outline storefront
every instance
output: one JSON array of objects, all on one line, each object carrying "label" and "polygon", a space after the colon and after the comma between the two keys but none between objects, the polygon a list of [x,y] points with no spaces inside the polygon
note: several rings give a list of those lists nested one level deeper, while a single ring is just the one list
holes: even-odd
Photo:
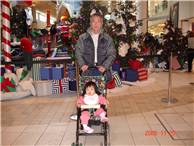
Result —
[{"label": "storefront", "polygon": [[154,35],[160,35],[163,31],[164,24],[167,19],[168,19],[169,13],[168,14],[169,10],[169,2],[165,0],[163,1],[156,1],[148,0],[148,13],[149,17],[148,22],[148,32],[152,33]]}]

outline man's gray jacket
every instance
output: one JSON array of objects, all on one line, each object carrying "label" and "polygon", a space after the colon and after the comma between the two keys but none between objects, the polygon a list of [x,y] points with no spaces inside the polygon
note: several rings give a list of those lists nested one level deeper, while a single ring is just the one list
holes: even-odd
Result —
[{"label": "man's gray jacket", "polygon": [[[111,78],[110,69],[114,60],[115,60],[116,56],[116,52],[112,38],[106,33],[102,31],[101,32],[99,35],[97,50],[97,64],[98,66],[102,66],[106,68],[106,75],[108,80],[112,79]],[[75,56],[76,54],[77,61],[80,67],[84,65],[92,66],[96,66],[95,62],[94,61],[94,44],[92,38],[90,34],[90,30],[88,28],[87,32],[81,35],[80,36],[76,45]]]}]

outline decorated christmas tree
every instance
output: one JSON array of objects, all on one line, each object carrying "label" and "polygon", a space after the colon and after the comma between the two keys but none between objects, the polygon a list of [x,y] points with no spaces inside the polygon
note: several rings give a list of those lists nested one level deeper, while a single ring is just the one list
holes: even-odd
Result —
[{"label": "decorated christmas tree", "polygon": [[135,2],[133,1],[122,1],[118,3],[118,9],[112,11],[110,20],[107,21],[105,27],[106,27],[106,31],[111,35],[115,43],[115,47],[116,47],[118,53],[117,58],[121,65],[121,67],[127,67],[128,65],[128,61],[131,59],[135,59],[138,54],[138,52],[133,45],[134,41],[136,40],[136,36],[135,32],[139,24],[136,21],[136,11]]},{"label": "decorated christmas tree", "polygon": [[[78,25],[75,20],[74,18],[70,18],[63,20],[63,22],[57,26],[58,33],[57,34],[57,50],[56,50],[58,55],[56,56],[60,56],[60,51],[63,55],[65,51],[68,55],[73,59],[71,60],[75,60],[75,55],[74,48],[77,41],[80,33],[79,32]],[[54,53],[53,55],[55,55]]]},{"label": "decorated christmas tree", "polygon": [[163,45],[163,50],[162,55],[165,57],[163,58],[167,63],[168,61],[168,59],[171,53],[171,51],[173,56],[177,56],[180,64],[182,65],[184,64],[185,52],[187,47],[187,41],[186,37],[184,37],[180,29],[179,28],[175,28],[170,20],[167,20],[164,27],[165,33],[163,35],[163,42],[162,47]]},{"label": "decorated christmas tree", "polygon": [[27,36],[28,27],[26,21],[26,17],[27,19],[26,13],[24,9],[19,7],[20,6],[15,6],[12,8],[11,17],[11,21],[10,19],[11,23],[10,22],[11,26],[11,30],[13,31],[10,33],[20,39],[21,38],[25,36]]},{"label": "decorated christmas tree", "polygon": [[[140,56],[153,55],[156,55],[159,50],[160,52],[161,46],[161,45],[158,38],[154,36],[152,36],[154,35],[148,32],[145,33],[142,33],[137,35],[137,39],[138,47],[140,52]],[[154,58],[151,56],[149,57],[147,57],[143,58],[142,62],[144,65],[145,66],[149,66],[151,61],[153,64],[154,62]]]}]

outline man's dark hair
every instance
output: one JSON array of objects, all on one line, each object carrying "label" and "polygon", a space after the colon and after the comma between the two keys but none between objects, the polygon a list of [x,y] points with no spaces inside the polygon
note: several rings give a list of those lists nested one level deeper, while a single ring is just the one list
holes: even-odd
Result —
[{"label": "man's dark hair", "polygon": [[90,13],[90,17],[97,16],[102,17],[103,19],[103,14],[101,10],[96,8],[92,9]]}]

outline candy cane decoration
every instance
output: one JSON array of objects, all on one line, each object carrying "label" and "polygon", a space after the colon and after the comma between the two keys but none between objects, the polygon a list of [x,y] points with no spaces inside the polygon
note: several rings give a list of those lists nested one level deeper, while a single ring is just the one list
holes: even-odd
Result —
[{"label": "candy cane decoration", "polygon": [[[5,62],[11,62],[10,43],[10,31],[11,33],[10,26],[10,5],[9,1],[5,0],[4,0],[1,2],[2,6],[2,33],[3,31],[2,36],[2,45],[4,53],[4,56]],[[6,72],[11,72],[11,65],[5,65]]]},{"label": "candy cane decoration", "polygon": [[50,28],[50,12],[51,11],[47,10],[47,26],[48,32],[47,39],[47,43],[48,51],[47,56],[49,56],[50,58],[51,50],[51,41]]}]

